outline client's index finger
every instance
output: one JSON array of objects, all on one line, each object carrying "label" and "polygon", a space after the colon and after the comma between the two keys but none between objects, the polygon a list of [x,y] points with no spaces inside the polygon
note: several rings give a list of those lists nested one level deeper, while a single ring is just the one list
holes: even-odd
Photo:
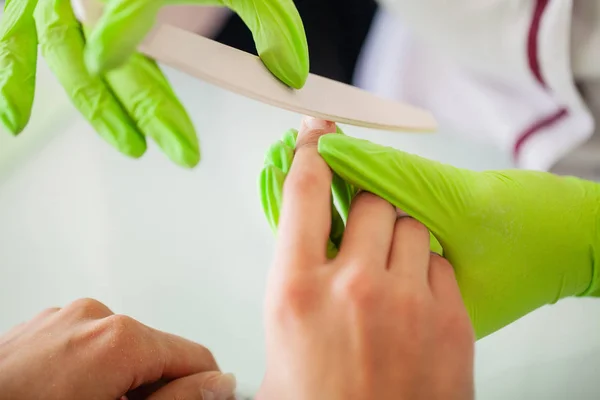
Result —
[{"label": "client's index finger", "polygon": [[319,137],[325,134],[336,132],[335,123],[309,118],[304,118],[298,137],[294,159],[289,173],[284,184],[282,209],[278,233],[277,250],[278,258],[290,260],[285,264],[301,267],[308,267],[326,262],[327,258],[326,249],[331,226],[331,194],[332,172],[328,166],[318,153],[317,146]]}]

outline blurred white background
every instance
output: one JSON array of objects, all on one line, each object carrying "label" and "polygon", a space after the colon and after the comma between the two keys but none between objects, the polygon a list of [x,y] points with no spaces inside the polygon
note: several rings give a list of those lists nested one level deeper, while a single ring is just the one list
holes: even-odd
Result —
[{"label": "blurred white background", "polygon": [[[259,385],[265,364],[262,323],[262,305],[265,275],[268,269],[274,241],[261,210],[256,183],[266,149],[288,128],[298,126],[301,117],[221,90],[169,69],[165,71],[191,114],[201,138],[203,161],[193,172],[175,167],[153,145],[141,160],[126,159],[100,139],[72,107],[42,61],[40,65],[36,103],[31,126],[16,140],[6,134],[0,135],[0,333],[49,306],[62,306],[79,297],[95,297],[118,313],[129,314],[147,324],[201,342],[212,350],[224,371],[236,373],[242,389],[251,394]],[[477,344],[476,377],[478,399],[590,399],[599,397],[600,347],[600,300],[566,300],[555,306],[543,308]],[[465,142],[449,134],[419,135],[378,132],[347,127],[345,132],[463,167],[479,170],[511,167],[509,157],[486,145]]]}]

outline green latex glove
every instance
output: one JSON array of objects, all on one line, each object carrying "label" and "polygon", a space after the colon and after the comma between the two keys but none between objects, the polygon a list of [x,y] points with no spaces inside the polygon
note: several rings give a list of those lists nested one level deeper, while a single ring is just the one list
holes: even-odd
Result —
[{"label": "green latex glove", "polygon": [[[148,1],[110,1],[107,11],[92,34],[84,30],[74,16],[69,0],[7,0],[0,24],[0,126],[15,135],[24,129],[30,118],[34,94],[38,44],[47,63],[62,85],[76,107],[104,139],[123,153],[132,157],[140,157],[146,150],[146,136],[152,137],[173,162],[186,167],[193,167],[199,162],[200,152],[195,130],[186,112],[155,62],[133,51],[135,44],[152,25],[156,13],[164,2]],[[279,2],[288,6],[251,7],[251,2],[237,1],[235,7],[242,12],[246,21],[252,20],[255,31],[259,26],[263,35],[255,35],[257,45],[264,55],[268,67],[283,79],[302,85],[308,74],[308,54],[303,28],[293,4],[288,0]],[[109,71],[102,77],[90,73],[85,63],[86,58],[96,71],[119,64],[120,68]],[[292,43],[279,38],[273,38],[274,32],[296,40]],[[281,28],[278,23],[289,23]]]},{"label": "green latex glove", "polygon": [[91,71],[98,72],[114,68],[124,63],[134,51],[154,25],[159,9],[164,5],[191,4],[225,6],[237,13],[251,31],[260,57],[269,70],[284,83],[293,88],[302,88],[309,74],[308,48],[302,22],[295,6],[293,0],[191,0],[104,0],[105,5],[102,16],[95,26],[89,38],[86,50],[86,62]]},{"label": "green latex glove", "polygon": [[476,172],[456,168],[362,140],[336,134],[328,134],[319,139],[319,152],[336,174],[353,186],[373,193],[385,199],[426,225],[443,246],[445,257],[454,265],[458,283],[479,339],[505,326],[541,306],[553,303],[567,296],[600,296],[600,281],[597,263],[600,240],[598,229],[600,190],[598,184],[570,177],[560,177],[547,173],[518,170]]}]

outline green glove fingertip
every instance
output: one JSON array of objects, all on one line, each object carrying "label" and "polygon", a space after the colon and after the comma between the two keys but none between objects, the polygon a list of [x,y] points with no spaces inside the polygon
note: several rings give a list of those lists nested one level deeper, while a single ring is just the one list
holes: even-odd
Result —
[{"label": "green glove fingertip", "polygon": [[271,72],[276,77],[286,85],[295,89],[303,88],[309,73],[309,59],[308,46],[303,24],[293,0],[273,0],[253,1],[223,0],[223,3],[239,15],[252,33],[258,54],[265,65]]},{"label": "green glove fingertip", "polygon": [[[286,85],[294,89],[301,89],[305,84],[309,74],[309,66],[308,61],[304,62],[302,58],[298,59],[295,55],[291,57],[273,53],[265,51],[259,54],[262,61],[272,73],[272,74]],[[308,60],[308,56],[306,56],[306,60]]]},{"label": "green glove fingertip", "polygon": [[4,106],[0,106],[3,111],[0,114],[0,127],[5,131],[14,136],[17,136],[23,130],[26,125],[29,118],[20,118],[18,114],[13,110],[8,107]]},{"label": "green glove fingertip", "polygon": [[282,199],[283,187],[286,175],[279,169],[273,165],[269,165],[262,170],[260,176],[260,186],[261,202],[264,213],[273,232],[276,232],[279,221],[280,212],[282,203]]}]

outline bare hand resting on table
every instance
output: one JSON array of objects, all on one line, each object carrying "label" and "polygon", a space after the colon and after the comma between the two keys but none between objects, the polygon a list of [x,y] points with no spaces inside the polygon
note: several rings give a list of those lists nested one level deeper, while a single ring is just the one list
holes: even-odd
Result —
[{"label": "bare hand resting on table", "polygon": [[[127,395],[130,400],[141,397],[151,400],[171,400],[178,399],[201,400],[226,400],[232,398],[235,388],[235,379],[229,375],[222,375],[211,352],[202,346],[173,335],[158,331],[144,325],[127,316],[115,315],[102,303],[88,298],[75,302],[62,309],[55,308],[44,311],[26,323],[22,324],[0,337],[0,399],[39,400],[115,400]],[[163,381],[146,396],[149,387],[144,385]]]}]

